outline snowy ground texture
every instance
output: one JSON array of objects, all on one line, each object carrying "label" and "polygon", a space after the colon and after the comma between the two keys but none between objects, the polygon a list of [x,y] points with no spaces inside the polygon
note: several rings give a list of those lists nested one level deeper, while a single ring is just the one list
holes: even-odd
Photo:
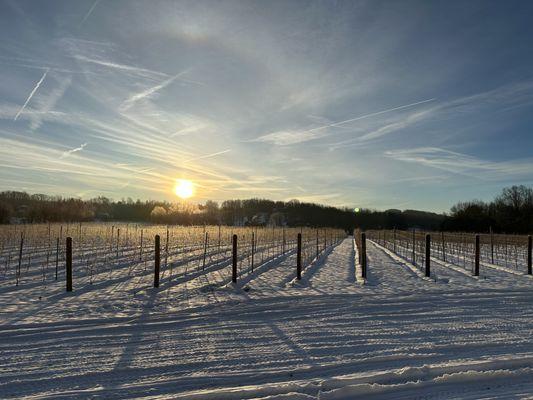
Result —
[{"label": "snowy ground texture", "polygon": [[109,285],[95,285],[66,294],[62,286],[44,291],[31,285],[15,287],[11,284],[0,286],[0,398],[118,398],[263,399],[533,399],[533,278],[504,269],[483,264],[481,277],[475,278],[462,268],[434,260],[431,279],[425,278],[416,268],[375,243],[368,242],[368,281],[362,282],[352,239],[348,237],[304,271],[302,281],[294,283],[295,253],[269,261],[250,274],[241,277],[237,287],[228,283],[229,268],[210,267],[207,274],[192,274],[171,282],[163,282],[159,289],[139,289],[135,282],[109,279]]}]

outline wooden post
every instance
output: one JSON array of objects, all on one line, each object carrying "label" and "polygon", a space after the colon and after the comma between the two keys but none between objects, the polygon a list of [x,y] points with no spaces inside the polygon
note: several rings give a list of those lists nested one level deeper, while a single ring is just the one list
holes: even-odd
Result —
[{"label": "wooden post", "polygon": [[366,244],[366,235],[363,231],[363,233],[361,233],[361,258],[362,278],[366,280],[367,274],[367,265]]},{"label": "wooden post", "polygon": [[153,286],[156,288],[160,287],[159,286],[160,272],[160,236],[156,234],[155,239],[155,257],[154,278],[154,282]]},{"label": "wooden post", "polygon": [[430,270],[431,250],[431,239],[430,234],[426,234],[425,247],[425,259],[426,263],[425,268],[425,275],[426,277],[430,277]]},{"label": "wooden post", "polygon": [[234,234],[232,240],[232,282],[235,283],[237,282],[237,236],[238,235]]},{"label": "wooden post", "polygon": [[530,234],[527,238],[527,272],[529,276],[533,271],[532,272],[531,261],[531,256],[532,258],[531,251],[532,250],[531,247],[532,247],[531,242],[531,236]]},{"label": "wooden post", "polygon": [[302,240],[302,234],[300,233],[298,233],[297,240],[297,276],[296,276],[298,280],[301,280],[301,273],[302,269],[301,260]]},{"label": "wooden post", "polygon": [[65,256],[66,264],[66,291],[71,293],[73,289],[72,284],[72,238],[67,236],[66,241],[66,252]]},{"label": "wooden post", "polygon": [[475,265],[474,276],[479,276],[480,258],[480,237],[481,236],[477,235],[475,237]]},{"label": "wooden post", "polygon": [[393,233],[393,252],[396,253],[396,228],[394,228]]}]

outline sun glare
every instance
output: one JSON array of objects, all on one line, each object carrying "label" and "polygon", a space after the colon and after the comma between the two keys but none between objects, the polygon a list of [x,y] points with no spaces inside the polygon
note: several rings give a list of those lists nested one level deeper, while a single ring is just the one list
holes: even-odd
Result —
[{"label": "sun glare", "polygon": [[177,196],[183,199],[186,199],[192,197],[194,193],[194,189],[192,181],[180,179],[176,181],[176,185],[174,189]]}]

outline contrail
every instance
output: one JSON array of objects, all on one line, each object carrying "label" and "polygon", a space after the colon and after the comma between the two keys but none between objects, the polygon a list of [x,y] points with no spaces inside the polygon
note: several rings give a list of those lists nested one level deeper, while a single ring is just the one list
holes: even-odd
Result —
[{"label": "contrail", "polygon": [[198,157],[194,158],[184,161],[184,163],[185,163],[202,159],[213,157],[218,155],[227,153],[231,151],[231,149],[227,149],[225,150]]},{"label": "contrail", "polygon": [[92,13],[95,8],[100,1],[101,0],[95,0],[95,1],[84,17],[80,23],[79,27],[81,27],[83,24]]},{"label": "contrail", "polygon": [[331,127],[334,127],[366,118],[386,113],[398,110],[403,109],[422,104],[434,101],[437,98],[429,99],[413,103],[392,108],[360,116],[350,119],[333,123],[331,124],[325,125],[318,127],[305,131],[306,132],[311,132]]},{"label": "contrail", "polygon": [[285,140],[285,143],[280,144],[293,144],[316,139],[321,137],[328,136],[326,133],[314,133],[328,128],[335,127],[348,123],[394,111],[399,110],[434,101],[436,98],[424,100],[384,110],[363,115],[353,118],[320,126],[306,130],[300,131],[280,132],[276,132],[261,136],[251,141],[273,141],[273,142]]},{"label": "contrail", "polygon": [[50,69],[46,69],[46,70],[41,78],[31,92],[23,105],[17,113],[14,118],[14,121],[17,121],[18,118],[24,110],[27,105],[44,80],[46,76]]},{"label": "contrail", "polygon": [[129,108],[136,102],[144,98],[149,97],[153,94],[162,89],[166,87],[181,76],[189,72],[191,69],[187,69],[173,76],[159,84],[150,88],[149,88],[142,92],[136,94],[132,96],[122,103],[120,107],[123,111]]}]

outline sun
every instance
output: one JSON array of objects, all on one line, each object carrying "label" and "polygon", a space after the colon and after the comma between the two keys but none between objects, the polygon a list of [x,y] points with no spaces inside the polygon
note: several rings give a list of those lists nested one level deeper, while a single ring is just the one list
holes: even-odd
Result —
[{"label": "sun", "polygon": [[194,193],[194,186],[192,182],[188,180],[180,179],[176,181],[176,185],[174,189],[176,195],[182,199],[186,199],[192,197]]}]

